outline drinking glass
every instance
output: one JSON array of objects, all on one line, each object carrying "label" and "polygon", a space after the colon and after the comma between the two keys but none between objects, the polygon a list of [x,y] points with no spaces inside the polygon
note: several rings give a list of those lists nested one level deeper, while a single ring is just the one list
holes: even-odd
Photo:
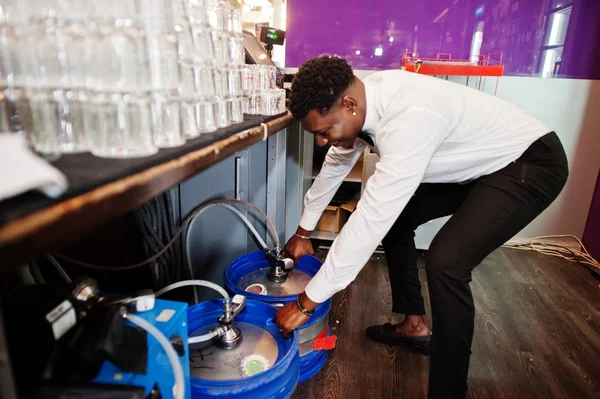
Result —
[{"label": "drinking glass", "polygon": [[228,91],[229,89],[228,96],[231,97],[238,97],[243,95],[242,84],[242,69],[236,66],[227,69],[228,83]]},{"label": "drinking glass", "polygon": [[229,97],[230,91],[229,86],[228,71],[224,69],[218,68],[213,69],[213,78],[215,89],[215,93],[216,97],[221,98],[225,98]]},{"label": "drinking glass", "polygon": [[216,41],[219,36],[217,33],[213,34],[210,29],[204,26],[192,26],[193,50],[192,57],[195,62],[208,65],[219,64],[222,60],[224,56],[222,46],[222,42]]},{"label": "drinking glass", "polygon": [[244,44],[242,36],[237,34],[231,34],[227,37],[228,55],[227,53],[226,65],[243,65],[245,61]]},{"label": "drinking glass", "polygon": [[60,120],[60,145],[62,153],[73,153],[84,152],[89,150],[88,140],[85,131],[84,115],[87,98],[86,94],[82,89],[76,90],[57,91],[57,94],[60,93],[60,106],[59,110]]},{"label": "drinking glass", "polygon": [[257,115],[262,113],[262,109],[263,99],[261,92],[251,92],[246,98],[246,102],[245,113],[252,115]]},{"label": "drinking glass", "polygon": [[225,2],[221,0],[206,0],[206,10],[208,23],[211,30],[215,31],[224,32],[224,27],[225,19],[223,15],[225,7]]},{"label": "drinking glass", "polygon": [[185,137],[181,128],[181,106],[179,97],[175,96],[162,96],[158,94],[154,98],[152,104],[152,110],[154,125],[154,143],[160,148],[167,148],[179,146],[185,144]]},{"label": "drinking glass", "polygon": [[231,103],[227,100],[218,98],[214,103],[214,111],[216,126],[219,128],[225,128],[231,125],[231,108],[230,110]]},{"label": "drinking glass", "polygon": [[182,99],[180,102],[181,128],[183,135],[187,138],[194,138],[200,135],[199,127],[196,112],[196,107],[197,101],[190,99]]},{"label": "drinking glass", "polygon": [[225,67],[230,64],[229,55],[229,34],[221,31],[212,31],[212,37],[215,51],[214,62],[215,67]]},{"label": "drinking glass", "polygon": [[200,134],[213,132],[217,130],[217,126],[215,118],[215,105],[216,101],[212,100],[200,100],[196,105],[196,114],[198,126],[198,131]]},{"label": "drinking glass", "polygon": [[95,134],[88,134],[92,153],[97,156],[111,158],[127,158],[148,156],[158,152],[152,133],[152,119],[151,100],[146,97],[138,97],[116,93],[110,94],[102,93],[94,97],[86,108],[86,127]]},{"label": "drinking glass", "polygon": [[255,90],[254,86],[254,82],[255,68],[254,70],[255,65],[250,65],[246,64],[242,66],[242,90],[245,95],[249,94]]},{"label": "drinking glass", "polygon": [[187,0],[185,3],[187,7],[187,11],[190,19],[191,24],[195,27],[209,28],[210,26],[208,17],[207,4],[207,0]]},{"label": "drinking glass", "polygon": [[14,113],[14,104],[5,96],[6,87],[0,87],[0,132],[8,132],[13,130],[12,116]]},{"label": "drinking glass", "polygon": [[239,123],[243,122],[244,119],[243,114],[243,97],[236,97],[229,100],[231,103],[231,122],[234,123]]},{"label": "drinking glass", "polygon": [[48,160],[53,161],[59,158],[61,154],[60,147],[60,132],[59,128],[60,118],[60,105],[58,100],[54,97],[54,93],[47,90],[32,89],[29,93],[29,106],[32,124],[29,139],[35,151]]},{"label": "drinking glass", "polygon": [[285,112],[285,104],[286,96],[285,89],[271,89],[268,93],[269,99],[268,103],[269,103],[268,115],[277,115]]},{"label": "drinking glass", "polygon": [[221,85],[218,89],[214,79],[213,67],[205,65],[192,66],[193,77],[192,78],[191,87],[195,87],[195,95],[198,99],[205,100],[214,99],[217,89],[222,90],[222,83],[223,82],[219,82]]}]

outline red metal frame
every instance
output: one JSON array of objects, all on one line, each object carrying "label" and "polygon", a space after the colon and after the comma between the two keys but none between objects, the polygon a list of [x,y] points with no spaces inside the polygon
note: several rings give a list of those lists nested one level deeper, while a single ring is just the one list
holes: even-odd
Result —
[{"label": "red metal frame", "polygon": [[504,67],[502,60],[503,52],[490,53],[488,56],[478,55],[478,61],[474,61],[462,59],[452,59],[451,53],[438,53],[436,58],[419,58],[418,53],[405,50],[402,55],[402,66],[406,71],[419,73],[427,75],[442,76],[492,76],[499,77],[503,75]]}]

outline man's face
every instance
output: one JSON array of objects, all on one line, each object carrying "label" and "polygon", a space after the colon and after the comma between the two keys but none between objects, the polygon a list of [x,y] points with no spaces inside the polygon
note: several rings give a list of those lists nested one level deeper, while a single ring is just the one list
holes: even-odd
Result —
[{"label": "man's face", "polygon": [[351,111],[338,102],[325,114],[321,114],[318,110],[314,109],[310,110],[306,117],[300,121],[304,129],[314,134],[318,146],[322,147],[329,145],[350,149],[353,148],[354,142],[362,127],[362,123],[357,115],[353,115]]}]

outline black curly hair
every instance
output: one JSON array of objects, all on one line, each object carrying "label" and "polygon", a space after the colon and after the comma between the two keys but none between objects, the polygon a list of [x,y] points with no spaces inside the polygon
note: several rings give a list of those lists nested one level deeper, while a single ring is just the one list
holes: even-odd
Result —
[{"label": "black curly hair", "polygon": [[293,81],[289,104],[289,108],[295,118],[300,119],[304,118],[310,110],[315,109],[322,114],[326,113],[334,104],[336,100],[350,85],[354,79],[354,75],[352,69],[348,63],[344,58],[333,56],[324,55],[307,60],[300,68]]}]

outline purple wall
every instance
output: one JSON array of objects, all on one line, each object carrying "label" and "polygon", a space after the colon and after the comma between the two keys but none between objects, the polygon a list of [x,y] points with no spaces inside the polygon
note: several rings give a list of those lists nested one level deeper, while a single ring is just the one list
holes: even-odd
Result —
[{"label": "purple wall", "polygon": [[[418,51],[420,57],[435,57],[438,52],[451,53],[453,58],[469,58],[473,42],[477,44],[477,36],[481,37],[480,55],[503,50],[506,75],[585,78],[600,80],[600,0],[288,0],[287,11],[286,67],[297,67],[310,58],[327,53],[346,57],[355,69],[388,69],[400,67],[402,50]],[[375,49],[380,47],[382,54],[378,56]]]},{"label": "purple wall", "polygon": [[585,230],[583,237],[583,243],[594,258],[600,260],[600,176],[599,176],[596,187]]}]

